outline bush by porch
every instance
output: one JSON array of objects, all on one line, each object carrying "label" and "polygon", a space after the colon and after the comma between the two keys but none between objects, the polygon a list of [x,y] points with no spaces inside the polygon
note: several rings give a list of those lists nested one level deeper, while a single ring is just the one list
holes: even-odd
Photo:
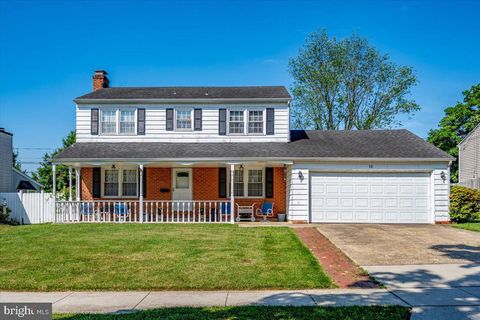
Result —
[{"label": "bush by porch", "polygon": [[242,228],[235,225],[209,225],[81,224],[71,225],[38,225],[14,227],[0,225],[0,290],[37,290],[48,291],[71,290],[123,290],[268,289],[324,288],[333,286],[332,282],[319,266],[317,261],[289,228]]}]

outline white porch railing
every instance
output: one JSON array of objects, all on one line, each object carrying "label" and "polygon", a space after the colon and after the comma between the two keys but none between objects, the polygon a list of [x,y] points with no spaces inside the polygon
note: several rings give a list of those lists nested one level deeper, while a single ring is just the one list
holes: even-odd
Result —
[{"label": "white porch railing", "polygon": [[113,223],[231,223],[230,211],[231,201],[143,201],[143,210],[141,210],[140,203],[137,199],[132,201],[124,200],[118,201],[104,200],[94,200],[90,201],[56,201],[56,223],[108,222]]}]

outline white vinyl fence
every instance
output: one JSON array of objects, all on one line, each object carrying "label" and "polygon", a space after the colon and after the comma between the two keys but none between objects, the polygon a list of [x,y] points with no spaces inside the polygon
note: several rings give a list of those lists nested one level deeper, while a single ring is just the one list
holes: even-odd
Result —
[{"label": "white vinyl fence", "polygon": [[21,192],[17,193],[0,193],[0,202],[6,201],[7,207],[11,210],[10,217],[22,224],[34,224],[50,222],[55,222],[55,202],[52,193],[36,192]]}]

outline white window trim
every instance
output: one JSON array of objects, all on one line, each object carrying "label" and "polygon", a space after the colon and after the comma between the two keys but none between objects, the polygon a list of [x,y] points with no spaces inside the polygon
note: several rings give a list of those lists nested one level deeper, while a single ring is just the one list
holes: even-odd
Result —
[{"label": "white window trim", "polygon": [[[134,167],[120,167],[116,166],[115,170],[118,170],[118,195],[116,196],[105,196],[104,192],[105,176],[105,170],[111,170],[111,167],[102,167],[101,170],[101,194],[102,198],[114,199],[121,198],[137,198],[139,197],[138,192],[139,177],[138,176],[138,168]],[[136,195],[132,196],[123,196],[123,170],[135,170],[136,172],[136,180],[137,182]]]},{"label": "white window trim", "polygon": [[[102,136],[136,136],[137,134],[137,123],[138,121],[137,108],[134,109],[134,132],[132,133],[120,133],[120,111],[132,111],[132,108],[124,107],[107,108],[103,107],[104,108],[99,108],[99,135]],[[115,111],[116,126],[116,130],[115,133],[103,133],[102,124],[103,123],[102,118],[102,113],[105,111]]]},{"label": "white window trim", "polygon": [[[265,176],[265,167],[257,166],[245,166],[244,164],[243,169],[243,173],[244,183],[243,181],[244,196],[233,196],[236,198],[242,198],[240,199],[247,198],[256,199],[265,198],[265,185],[266,181]],[[262,170],[262,194],[259,196],[249,196],[248,193],[248,170]],[[230,198],[231,194],[230,189],[231,184],[230,183],[230,177],[231,177],[229,168],[227,168],[227,198]],[[238,166],[235,170],[239,170]]]},{"label": "white window trim", "polygon": [[[190,107],[181,107],[177,108],[174,108],[174,131],[179,132],[190,132],[194,131],[194,108]],[[190,129],[186,128],[177,128],[177,111],[190,111],[191,127]]]},{"label": "white window trim", "polygon": [[[226,127],[227,131],[227,135],[234,136],[262,136],[266,135],[266,108],[264,107],[232,107],[227,110],[227,122]],[[248,132],[249,116],[249,111],[260,111],[262,112],[263,124],[263,132],[261,133],[250,133]],[[230,111],[243,111],[244,125],[244,132],[242,133],[230,133]]]}]

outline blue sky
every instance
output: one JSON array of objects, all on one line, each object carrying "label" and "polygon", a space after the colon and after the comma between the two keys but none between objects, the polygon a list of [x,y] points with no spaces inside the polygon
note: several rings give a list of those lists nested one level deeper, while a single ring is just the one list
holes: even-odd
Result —
[{"label": "blue sky", "polygon": [[[420,83],[412,92],[412,96],[423,108],[411,119],[404,119],[402,126],[425,138],[428,130],[436,126],[442,115],[443,109],[461,99],[461,92],[480,81],[480,2],[400,1],[353,1],[343,2],[305,1],[243,1],[178,2],[130,1],[69,1],[41,2],[0,1],[0,126],[14,133],[14,147],[20,148],[20,158],[29,172],[35,168],[35,164],[48,149],[58,147],[62,138],[75,127],[75,107],[72,99],[91,90],[92,71],[99,68],[108,70],[112,86],[227,85],[292,85],[287,69],[288,59],[295,55],[308,33],[324,27],[330,34],[341,38],[355,32],[366,38],[379,50],[390,55],[394,62],[411,66],[416,70]],[[46,148],[41,150],[31,150],[25,148]]]}]

